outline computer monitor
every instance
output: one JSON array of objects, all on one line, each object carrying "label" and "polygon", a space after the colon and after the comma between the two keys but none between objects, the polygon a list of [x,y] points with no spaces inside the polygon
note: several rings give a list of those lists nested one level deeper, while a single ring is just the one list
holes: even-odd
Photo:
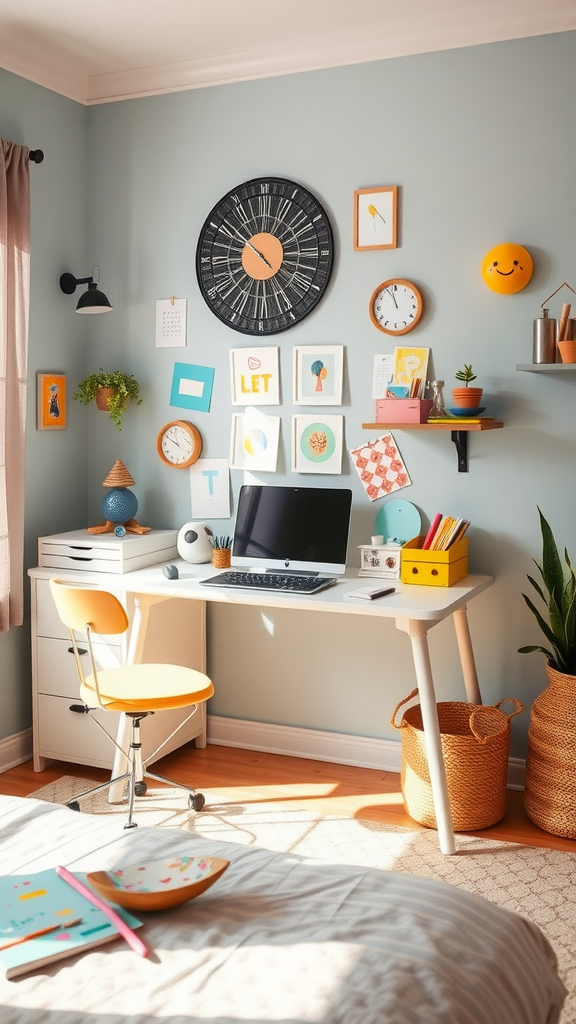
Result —
[{"label": "computer monitor", "polygon": [[232,566],[286,572],[343,574],[345,570],[352,502],[352,490],[343,488],[286,486],[243,485],[240,491],[231,558]]}]

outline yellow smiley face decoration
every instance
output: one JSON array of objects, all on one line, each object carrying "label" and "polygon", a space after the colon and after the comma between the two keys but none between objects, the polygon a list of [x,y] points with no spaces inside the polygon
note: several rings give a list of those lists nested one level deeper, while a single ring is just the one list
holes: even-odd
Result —
[{"label": "yellow smiley face decoration", "polygon": [[484,257],[481,268],[482,277],[487,286],[494,291],[503,294],[513,294],[523,289],[530,281],[533,271],[533,261],[528,251],[520,245],[513,243],[503,243],[491,249]]}]

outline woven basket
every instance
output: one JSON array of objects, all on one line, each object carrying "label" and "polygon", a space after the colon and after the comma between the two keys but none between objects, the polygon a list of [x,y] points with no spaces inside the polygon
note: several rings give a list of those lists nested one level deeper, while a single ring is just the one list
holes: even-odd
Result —
[{"label": "woven basket", "polygon": [[[479,830],[494,824],[504,817],[511,718],[523,711],[523,703],[511,698],[505,698],[493,706],[474,705],[464,702],[445,702],[437,704],[442,751],[447,781],[449,802],[455,831]],[[420,706],[415,705],[405,710],[400,725],[394,721],[400,708],[419,693],[415,690],[397,705],[390,723],[401,732],[402,757],[401,788],[406,810],[413,819],[428,827],[437,828]],[[515,710],[509,715],[499,710],[500,705],[508,701],[515,705]]]},{"label": "woven basket", "polygon": [[[111,399],[116,393],[117,389],[113,387],[100,387],[96,392],[95,402],[98,410],[103,411],[109,411],[109,404]],[[129,398],[126,398],[124,402],[124,408],[127,408],[129,402]]]},{"label": "woven basket", "polygon": [[213,566],[220,569],[230,567],[231,563],[231,550],[227,548],[213,548],[211,558]]},{"label": "woven basket", "polygon": [[527,815],[536,825],[551,834],[576,839],[576,677],[559,672],[546,665],[550,685],[536,698],[532,707],[528,737],[524,804]]}]

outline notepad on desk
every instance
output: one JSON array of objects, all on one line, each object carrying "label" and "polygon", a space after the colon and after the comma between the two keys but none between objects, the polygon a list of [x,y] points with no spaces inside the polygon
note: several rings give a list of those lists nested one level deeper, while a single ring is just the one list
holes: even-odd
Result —
[{"label": "notepad on desk", "polygon": [[[59,877],[53,868],[44,871],[19,875],[0,876],[0,966],[9,980],[59,960],[96,947],[119,937],[119,931],[104,913]],[[142,922],[121,907],[114,908],[131,929],[141,926]],[[84,881],[85,875],[77,872],[77,877]]]}]

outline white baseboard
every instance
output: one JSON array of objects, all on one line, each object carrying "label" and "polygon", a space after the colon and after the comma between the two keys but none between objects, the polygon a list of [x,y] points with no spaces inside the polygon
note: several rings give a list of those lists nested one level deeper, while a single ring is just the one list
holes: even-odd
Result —
[{"label": "white baseboard", "polygon": [[[213,744],[260,751],[398,773],[401,769],[401,743],[396,740],[384,740],[330,732],[220,717],[209,715],[207,719],[208,742]],[[28,729],[0,741],[0,773],[27,761],[32,757],[32,729]],[[508,762],[507,785],[509,789],[524,790],[525,760],[511,757]]]},{"label": "white baseboard", "polygon": [[0,741],[0,773],[25,762],[31,759],[32,755],[32,729],[30,728],[21,732],[8,737]]},{"label": "white baseboard", "polygon": [[[208,742],[213,744],[286,755],[399,773],[401,769],[401,744],[399,740],[384,740],[330,732],[220,717],[207,715]],[[509,758],[507,786],[511,789],[524,789],[525,763],[522,759]]]}]

